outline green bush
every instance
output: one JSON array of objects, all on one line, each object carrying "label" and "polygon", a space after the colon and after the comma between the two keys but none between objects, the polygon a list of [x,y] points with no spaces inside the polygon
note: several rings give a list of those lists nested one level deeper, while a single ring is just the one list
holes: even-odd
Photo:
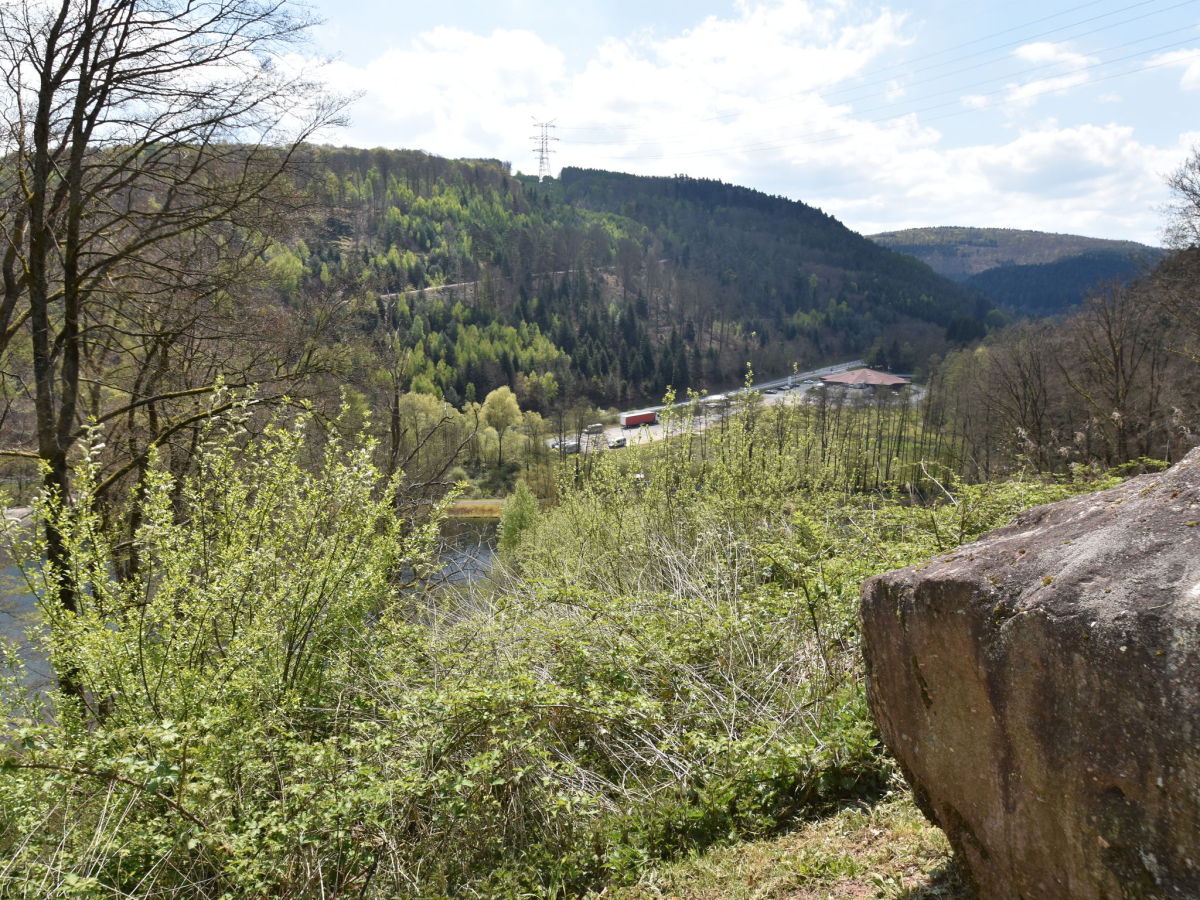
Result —
[{"label": "green bush", "polygon": [[[633,876],[653,861],[725,841],[772,833],[841,799],[871,794],[891,775],[865,708],[857,649],[856,600],[862,578],[965,540],[1033,501],[1081,486],[1026,483],[948,489],[941,504],[917,504],[907,494],[839,494],[805,456],[805,441],[776,441],[777,423],[761,415],[731,424],[726,433],[600,456],[583,482],[562,481],[559,504],[509,532],[521,569],[472,586],[439,586],[433,552],[437,515],[422,524],[397,519],[399,483],[373,468],[371,447],[327,443],[319,453],[305,439],[304,423],[271,426],[256,440],[229,419],[208,427],[193,475],[178,478],[155,460],[137,500],[142,516],[131,543],[110,530],[89,497],[96,475],[90,454],[81,464],[71,505],[42,507],[65,536],[68,568],[29,568],[45,611],[52,662],[83,686],[83,699],[57,694],[45,711],[12,680],[0,682],[6,729],[0,765],[0,897],[562,897]],[[62,584],[75,586],[81,607],[68,614],[57,601]]]}]

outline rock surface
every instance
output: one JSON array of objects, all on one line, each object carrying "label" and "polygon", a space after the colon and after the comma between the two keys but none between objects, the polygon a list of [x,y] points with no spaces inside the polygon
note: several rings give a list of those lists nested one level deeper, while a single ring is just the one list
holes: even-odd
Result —
[{"label": "rock surface", "polygon": [[862,608],[869,700],[884,739],[900,763],[925,813],[945,830],[983,898],[1200,898],[1200,449],[1186,459],[1162,474],[1135,478],[1115,488],[1028,511],[1006,527],[928,563],[873,578],[864,586]]}]

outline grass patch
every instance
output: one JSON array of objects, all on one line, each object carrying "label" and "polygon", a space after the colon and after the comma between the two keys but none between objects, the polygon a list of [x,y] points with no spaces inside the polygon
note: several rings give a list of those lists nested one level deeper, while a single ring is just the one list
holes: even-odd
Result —
[{"label": "grass patch", "polygon": [[888,898],[894,900],[967,900],[972,896],[958,872],[943,832],[928,823],[906,793],[894,793],[875,805],[858,804],[822,819],[808,823],[778,838],[716,849],[645,873],[636,885],[605,893],[612,900],[828,900],[832,898]]},{"label": "grass patch", "polygon": [[500,518],[505,499],[469,499],[455,502],[448,509],[446,514],[448,518],[483,518],[496,519]]}]

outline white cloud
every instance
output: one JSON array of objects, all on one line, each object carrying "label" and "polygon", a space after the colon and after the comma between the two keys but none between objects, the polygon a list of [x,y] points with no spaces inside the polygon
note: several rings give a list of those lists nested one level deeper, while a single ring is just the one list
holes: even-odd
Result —
[{"label": "white cloud", "polygon": [[1027,228],[1108,237],[1126,237],[1155,243],[1160,232],[1165,191],[1162,174],[1172,170],[1186,154],[1190,137],[1184,134],[1174,146],[1159,148],[1139,142],[1131,128],[1119,125],[1064,127],[1048,122],[1001,144],[972,146],[913,154],[887,174],[885,182],[872,185],[874,197],[904,196],[906,202],[885,207],[867,197],[837,197],[833,208],[845,211],[848,222],[865,233],[931,223]]},{"label": "white cloud", "polygon": [[418,36],[407,49],[394,49],[364,63],[336,62],[327,67],[327,76],[334,89],[363,94],[352,112],[351,143],[416,147],[453,156],[495,155],[498,138],[507,137],[500,145],[514,149],[513,131],[526,138],[532,116],[542,116],[553,87],[563,79],[566,63],[564,54],[530,31],[498,30],[488,35],[480,35],[443,26]]},{"label": "white cloud", "polygon": [[1057,68],[1065,70],[1059,74],[1009,85],[1005,95],[1005,101],[1011,105],[1022,107],[1031,105],[1040,97],[1053,93],[1061,93],[1087,83],[1091,79],[1086,68],[1097,63],[1097,59],[1067,49],[1065,45],[1046,42],[1038,42],[1017,47],[1013,55],[1024,62],[1037,64],[1036,69]]},{"label": "white cloud", "polygon": [[[453,157],[484,156],[510,160],[525,172],[537,170],[531,146],[532,118],[558,120],[555,166],[571,164],[647,174],[684,173],[745,184],[821,206],[859,230],[956,223],[1035,228],[1154,241],[1166,196],[1161,177],[1186,156],[1187,146],[1157,146],[1120,124],[1061,124],[1051,119],[1030,125],[1024,113],[1037,98],[1084,84],[1095,60],[1062,44],[1041,42],[1021,46],[1014,54],[1039,80],[951,100],[949,113],[968,116],[963,146],[914,113],[904,114],[905,81],[871,78],[886,53],[909,42],[904,18],[885,9],[868,14],[841,0],[739,0],[729,15],[706,17],[690,29],[664,38],[648,31],[601,40],[586,58],[571,58],[532,31],[511,29],[481,34],[448,27],[434,28],[375,58],[336,63],[330,71],[335,88],[363,93],[349,133],[331,136],[338,143],[414,147]],[[1200,59],[1171,56],[1188,80]],[[989,112],[1003,105],[1008,119]]]},{"label": "white cloud", "polygon": [[1081,67],[1095,62],[1094,58],[1069,50],[1064,44],[1049,42],[1036,42],[1023,45],[1014,50],[1014,56],[1024,61],[1032,63],[1060,63],[1073,67]]},{"label": "white cloud", "polygon": [[[763,156],[795,155],[794,147],[856,133],[849,107],[820,99],[820,91],[832,92],[862,73],[887,49],[904,44],[903,18],[885,10],[863,17],[839,3],[799,0],[742,1],[728,17],[709,16],[680,34],[658,39],[648,32],[603,40],[588,60],[571,60],[530,31],[496,31],[485,36],[441,27],[369,61],[336,63],[331,74],[338,88],[362,92],[349,142],[413,146],[453,156],[486,155],[511,159],[527,171],[533,168],[529,148],[530,116],[558,119],[558,161],[660,173],[691,172],[733,179],[746,175]],[[879,99],[898,98],[899,84],[879,89]],[[906,135],[911,127],[899,122],[893,130]]]},{"label": "white cloud", "polygon": [[1189,48],[1158,55],[1150,60],[1147,64],[1147,68],[1161,66],[1179,67],[1183,69],[1180,80],[1180,87],[1184,90],[1200,90],[1200,48]]}]

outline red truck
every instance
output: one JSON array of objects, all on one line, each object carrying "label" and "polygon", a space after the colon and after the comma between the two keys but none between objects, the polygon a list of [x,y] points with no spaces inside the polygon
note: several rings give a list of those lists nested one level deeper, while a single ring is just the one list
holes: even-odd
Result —
[{"label": "red truck", "polygon": [[640,410],[620,414],[620,423],[622,427],[627,428],[636,427],[642,425],[654,425],[657,421],[657,411],[653,410]]}]

